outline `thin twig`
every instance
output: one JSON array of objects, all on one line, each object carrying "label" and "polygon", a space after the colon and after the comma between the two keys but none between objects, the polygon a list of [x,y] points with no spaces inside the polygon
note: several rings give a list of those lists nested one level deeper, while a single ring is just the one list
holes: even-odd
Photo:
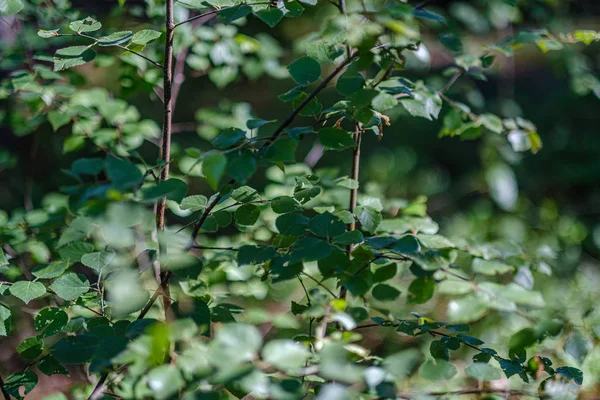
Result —
[{"label": "thin twig", "polygon": [[319,286],[326,290],[332,297],[336,298],[337,296],[327,287],[321,282],[313,277],[302,271],[301,274],[302,274],[312,280]]},{"label": "thin twig", "polygon": [[455,73],[447,83],[440,91],[440,93],[444,93],[448,91],[460,77],[463,73],[463,70],[461,69]]}]

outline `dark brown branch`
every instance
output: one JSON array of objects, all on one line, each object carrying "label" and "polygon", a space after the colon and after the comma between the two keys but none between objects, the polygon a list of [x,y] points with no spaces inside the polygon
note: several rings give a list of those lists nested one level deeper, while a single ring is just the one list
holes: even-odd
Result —
[{"label": "dark brown branch", "polygon": [[196,237],[203,224],[204,223],[215,206],[218,204],[222,197],[220,193],[215,195],[213,200],[207,207],[202,215],[195,224],[191,237],[189,248],[192,248],[195,244]]},{"label": "dark brown branch", "polygon": [[0,390],[2,393],[5,400],[11,400],[10,394],[6,391],[4,382],[1,376],[0,377]]}]

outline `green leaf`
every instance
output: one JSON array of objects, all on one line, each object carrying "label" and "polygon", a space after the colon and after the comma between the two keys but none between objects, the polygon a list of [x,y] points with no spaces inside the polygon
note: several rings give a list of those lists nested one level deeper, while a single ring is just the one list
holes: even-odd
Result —
[{"label": "green leaf", "polygon": [[271,206],[274,212],[278,214],[292,213],[296,211],[300,211],[301,208],[297,200],[292,197],[288,196],[281,196],[274,198],[271,202]]},{"label": "green leaf", "polygon": [[32,270],[32,274],[36,277],[40,279],[52,279],[58,277],[64,273],[68,268],[70,264],[68,260],[59,260],[53,262],[49,264],[43,265],[37,267]]},{"label": "green leaf", "polygon": [[382,217],[380,212],[370,207],[357,206],[355,210],[355,214],[357,218],[361,224],[362,228],[368,232],[373,233],[376,231],[382,220]]},{"label": "green leaf", "polygon": [[261,198],[257,190],[248,186],[243,186],[236,189],[232,192],[231,197],[235,200],[241,203],[247,203],[251,202],[260,201]]},{"label": "green leaf", "polygon": [[393,278],[396,276],[398,269],[396,263],[390,263],[379,268],[375,270],[374,277],[374,282],[383,282]]},{"label": "green leaf", "polygon": [[39,29],[37,35],[42,38],[50,38],[58,36],[58,33],[59,29],[49,30],[47,30]]},{"label": "green leaf", "polygon": [[488,114],[482,114],[478,116],[481,122],[486,128],[495,133],[500,134],[503,132],[503,124],[501,119],[497,115],[486,113]]},{"label": "green leaf", "polygon": [[320,76],[321,72],[321,66],[317,61],[310,57],[306,57],[306,56],[298,59],[288,66],[290,74],[295,82],[301,85],[306,85],[314,82],[318,80]]},{"label": "green leaf", "polygon": [[564,366],[556,369],[556,372],[568,380],[574,380],[575,384],[582,385],[583,381],[583,372],[577,368]]},{"label": "green leaf", "polygon": [[262,336],[256,327],[248,324],[239,323],[224,324],[217,332],[214,339],[209,345],[211,352],[216,356],[219,363],[239,363],[249,361],[255,358],[257,353],[262,348]]},{"label": "green leaf", "polygon": [[526,373],[522,365],[518,362],[513,360],[509,360],[501,358],[499,358],[498,361],[502,369],[507,377],[509,378],[514,375],[519,375],[523,381],[527,382],[529,381]]},{"label": "green leaf", "polygon": [[84,254],[81,258],[81,263],[94,270],[99,273],[106,266],[113,260],[116,254],[113,250],[106,250],[98,252]]},{"label": "green leaf", "polygon": [[486,363],[474,363],[466,368],[466,373],[470,376],[479,381],[490,381],[495,380],[503,378],[501,372],[497,369]]},{"label": "green leaf", "polygon": [[287,18],[296,18],[302,15],[304,9],[298,1],[293,0],[285,3],[285,7],[287,11],[285,14],[286,19]]},{"label": "green leaf", "polygon": [[0,246],[0,268],[9,265],[9,263],[4,253],[4,252]]},{"label": "green leaf", "polygon": [[34,327],[36,332],[43,332],[43,337],[51,336],[61,331],[67,324],[69,320],[67,313],[59,308],[49,307],[41,310],[36,316],[34,322]]},{"label": "green leaf", "polygon": [[228,128],[220,133],[212,142],[212,145],[217,149],[226,149],[233,146],[241,140],[245,138],[246,132],[242,130],[235,128]]},{"label": "green leaf", "polygon": [[426,302],[432,298],[435,290],[435,282],[433,278],[427,276],[423,276],[412,281],[408,289],[408,295],[407,302],[410,304],[421,304]]},{"label": "green leaf", "polygon": [[60,71],[82,65],[95,59],[96,55],[95,51],[85,46],[73,46],[58,50],[53,58],[54,64],[54,71]]},{"label": "green leaf", "polygon": [[593,348],[593,344],[580,333],[576,332],[570,336],[564,345],[564,351],[568,354],[580,364],[582,364],[586,357]]},{"label": "green leaf", "polygon": [[291,213],[287,214],[284,214],[278,217],[275,222],[276,227],[280,234],[286,236],[302,236],[306,231],[309,222],[309,218],[300,214]]},{"label": "green leaf", "polygon": [[509,351],[511,355],[517,354],[536,343],[537,339],[537,336],[532,328],[524,328],[511,336],[508,343],[509,347]]},{"label": "green leaf", "polygon": [[225,155],[221,153],[210,153],[205,156],[202,166],[203,173],[207,181],[213,190],[218,190],[219,182],[224,174],[227,164],[227,159]]},{"label": "green leaf", "polygon": [[398,253],[403,255],[410,256],[418,253],[421,249],[420,243],[414,235],[405,235],[398,239],[395,243],[390,246],[391,249]]},{"label": "green leaf", "polygon": [[133,164],[125,160],[110,157],[106,159],[106,165],[105,167],[108,178],[111,180],[114,187],[119,190],[123,190],[140,184],[142,179],[142,174],[138,168]]},{"label": "green leaf", "polygon": [[289,340],[281,339],[279,340],[272,340],[265,345],[262,351],[263,358],[266,362],[283,371],[292,373],[304,367],[310,354],[306,347],[299,343]]},{"label": "green leaf", "polygon": [[144,187],[141,191],[142,198],[146,201],[155,201],[161,198],[165,198],[169,200],[172,200],[178,203],[182,201],[188,190],[188,184],[181,180],[176,178],[171,178],[167,180],[159,182],[155,185]]},{"label": "green leaf", "polygon": [[202,195],[193,195],[184,198],[179,206],[184,210],[189,210],[193,212],[202,210],[206,207],[207,203],[207,198]]},{"label": "green leaf", "polygon": [[177,394],[180,389],[183,388],[186,383],[177,367],[174,365],[165,364],[157,367],[151,370],[144,378],[147,382],[149,387],[154,395],[154,398],[161,400],[167,399]]},{"label": "green leaf", "polygon": [[255,16],[268,25],[269,27],[274,28],[282,19],[284,15],[282,11],[277,8],[271,7],[254,12]]},{"label": "green leaf", "polygon": [[98,39],[98,44],[101,46],[109,46],[122,45],[128,42],[132,37],[132,31],[121,31],[119,32],[115,32],[107,36]]},{"label": "green leaf", "polygon": [[334,150],[338,151],[343,150],[349,148],[356,147],[356,143],[349,132],[338,128],[324,128],[318,131],[318,136],[321,143],[327,150]]},{"label": "green leaf", "polygon": [[50,349],[50,353],[62,364],[66,365],[79,364],[83,364],[90,361],[98,348],[99,342],[97,336],[86,334],[82,334],[75,336],[67,336],[59,341]]},{"label": "green leaf", "polygon": [[234,21],[241,18],[245,17],[252,12],[252,8],[245,4],[241,4],[234,7],[229,8],[225,8],[219,11],[218,18],[225,24],[229,24]]},{"label": "green leaf", "polygon": [[377,284],[372,290],[372,294],[374,298],[380,301],[392,301],[396,299],[400,296],[401,292],[395,288],[389,285],[385,284]]},{"label": "green leaf", "polygon": [[451,33],[446,33],[444,34],[440,34],[439,37],[440,41],[444,47],[454,52],[460,52],[462,49],[462,43],[460,40],[460,38],[455,35]]},{"label": "green leaf", "polygon": [[104,160],[100,158],[83,158],[77,160],[73,162],[71,169],[72,172],[78,175],[90,175],[95,176],[99,174],[104,168],[105,164]]},{"label": "green leaf", "polygon": [[364,87],[365,81],[364,77],[357,71],[351,68],[349,68],[339,77],[336,84],[336,88],[339,93],[343,95],[349,95],[358,91]]},{"label": "green leaf", "polygon": [[12,315],[10,309],[2,304],[0,304],[0,336],[9,336],[12,326]]},{"label": "green leaf", "polygon": [[276,163],[292,162],[296,162],[296,152],[298,141],[289,137],[285,137],[277,140],[269,146],[267,150],[266,157],[269,161]]},{"label": "green leaf", "polygon": [[252,226],[257,222],[260,215],[260,208],[253,204],[244,204],[236,209],[235,214],[235,219],[237,224],[245,226]]},{"label": "green leaf", "polygon": [[473,282],[470,282],[462,280],[453,280],[447,279],[443,281],[438,285],[438,292],[442,294],[456,295],[460,295],[469,293],[474,290],[474,286]]},{"label": "green leaf", "polygon": [[514,270],[514,267],[504,263],[498,261],[492,260],[486,260],[478,258],[475,258],[472,263],[472,268],[475,273],[479,273],[487,275],[501,275]]},{"label": "green leaf", "polygon": [[68,370],[62,365],[61,366],[60,362],[53,356],[49,354],[37,361],[37,368],[43,373],[48,376],[59,374],[68,376],[69,374]]},{"label": "green leaf", "polygon": [[55,281],[50,287],[58,296],[67,301],[74,300],[78,298],[89,290],[90,285],[87,280],[82,280],[78,274],[73,273],[69,273],[62,276]]},{"label": "green leaf", "polygon": [[304,237],[296,241],[292,247],[291,257],[293,262],[306,261],[304,262],[317,261],[326,258],[332,251],[332,247],[325,241],[314,237],[308,236],[309,237]]},{"label": "green leaf", "polygon": [[145,29],[135,33],[131,39],[131,43],[144,46],[147,44],[159,38],[163,33],[153,30],[149,29]]},{"label": "green leaf", "polygon": [[246,124],[247,128],[253,130],[261,127],[271,123],[277,122],[277,120],[271,120],[255,119],[251,119],[246,122]]},{"label": "green leaf", "polygon": [[31,337],[26,339],[17,346],[17,352],[26,360],[34,360],[42,353],[44,344],[42,340],[36,337]]},{"label": "green leaf", "polygon": [[21,300],[26,304],[33,300],[42,296],[46,293],[46,289],[44,285],[39,282],[23,281],[19,281],[10,286],[10,293]]},{"label": "green leaf", "polygon": [[455,376],[457,372],[456,368],[452,364],[447,361],[440,359],[433,361],[426,361],[419,369],[419,374],[424,378],[430,380],[437,381],[441,381],[450,379]]},{"label": "green leaf", "polygon": [[0,16],[5,17],[11,16],[16,14],[22,10],[23,4],[22,0],[0,0]]},{"label": "green leaf", "polygon": [[326,212],[312,218],[308,224],[308,228],[310,232],[319,237],[329,240],[344,233],[346,229],[345,224],[337,217],[328,212]]},{"label": "green leaf", "polygon": [[102,27],[101,23],[90,17],[86,17],[85,19],[81,20],[74,21],[69,24],[69,27],[71,30],[79,33],[90,32],[98,30]]},{"label": "green leaf", "polygon": [[398,104],[398,100],[392,95],[384,92],[380,92],[379,94],[372,99],[371,105],[373,109],[377,111],[382,112],[386,111],[394,107]]},{"label": "green leaf", "polygon": [[256,170],[256,160],[252,151],[248,150],[244,150],[233,154],[229,154],[226,172],[233,179],[235,179],[238,183],[243,184],[253,175]]},{"label": "green leaf", "polygon": [[38,382],[38,378],[36,373],[31,370],[23,372],[15,373],[9,376],[6,380],[4,384],[4,389],[8,393],[14,397],[18,399],[22,399],[20,392],[20,388],[24,386],[24,390],[23,394],[26,395],[34,389]]},{"label": "green leaf", "polygon": [[435,340],[431,342],[430,349],[430,355],[436,359],[439,359],[447,361],[450,359],[449,354],[448,348],[442,342],[438,340]]},{"label": "green leaf", "polygon": [[352,230],[344,233],[335,237],[333,241],[334,244],[345,245],[351,245],[358,244],[364,241],[363,235],[360,231],[356,230]]},{"label": "green leaf", "polygon": [[238,265],[261,264],[266,262],[276,257],[277,251],[273,247],[265,246],[261,246],[245,245],[240,247],[238,253]]}]

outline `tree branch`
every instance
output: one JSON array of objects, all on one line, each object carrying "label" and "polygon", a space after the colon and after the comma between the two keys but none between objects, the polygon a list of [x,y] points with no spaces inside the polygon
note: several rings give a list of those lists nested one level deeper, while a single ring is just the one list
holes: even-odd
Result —
[{"label": "tree branch", "polygon": [[[350,178],[358,183],[359,179],[360,156],[361,140],[362,142],[361,128],[360,124],[356,122],[355,127],[354,140],[356,144],[353,150],[352,159],[351,175]],[[348,211],[352,214],[353,220],[348,227],[348,231],[352,231],[356,229],[356,221],[354,218],[354,213],[357,205],[358,187],[350,190],[350,198]],[[340,289],[339,298],[345,298],[347,294],[347,289],[342,285]],[[355,247],[355,246],[351,244],[347,246],[348,252],[348,259],[352,258],[351,254]],[[366,266],[370,265],[370,261]]]},{"label": "tree branch", "polygon": [[315,98],[317,94],[325,88],[329,83],[336,76],[349,64],[358,56],[358,52],[354,52],[328,75],[302,103],[295,109],[288,116],[276,130],[266,141],[260,149],[263,150],[272,144],[293,121],[303,108],[304,108]]},{"label": "tree branch", "polygon": [[205,12],[178,23],[174,25],[174,28],[191,22],[201,18],[216,14],[224,10],[230,9],[243,6],[264,5],[271,5],[273,2],[259,2],[255,3],[244,3],[233,5],[235,6],[224,7]]}]

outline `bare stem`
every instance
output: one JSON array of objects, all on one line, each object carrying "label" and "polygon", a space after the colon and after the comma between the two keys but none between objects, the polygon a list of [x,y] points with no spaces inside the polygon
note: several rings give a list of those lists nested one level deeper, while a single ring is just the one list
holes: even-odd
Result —
[{"label": "bare stem", "polygon": [[[356,146],[354,147],[352,156],[351,179],[357,182],[359,181],[360,152],[362,138],[361,131],[361,127],[359,123],[356,123],[355,128],[354,139]],[[358,187],[350,190],[350,198],[348,210],[353,216],[357,205]],[[347,289],[343,286],[341,286],[339,298],[345,298],[347,294]],[[356,222],[354,218],[348,227],[348,231],[352,231],[356,229]],[[351,258],[351,254],[354,249],[355,245],[348,245],[348,257]]]}]

